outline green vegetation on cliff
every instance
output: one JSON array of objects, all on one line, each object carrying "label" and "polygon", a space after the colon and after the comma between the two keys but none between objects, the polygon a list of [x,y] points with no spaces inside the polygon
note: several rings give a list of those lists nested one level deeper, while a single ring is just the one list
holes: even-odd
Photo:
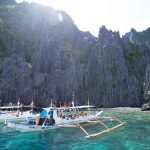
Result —
[{"label": "green vegetation on cliff", "polygon": [[131,43],[130,41],[131,51],[125,54],[125,58],[126,58],[129,64],[133,64],[134,62],[142,57],[142,53],[141,53],[138,45],[134,43]]}]

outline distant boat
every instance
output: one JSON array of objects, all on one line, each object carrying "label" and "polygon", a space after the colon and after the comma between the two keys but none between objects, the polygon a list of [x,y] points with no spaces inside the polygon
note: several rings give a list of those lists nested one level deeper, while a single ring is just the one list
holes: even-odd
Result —
[{"label": "distant boat", "polygon": [[[56,108],[58,107],[53,107],[45,108],[41,109],[40,117],[29,119],[28,119],[25,121],[15,121],[17,120],[8,121],[8,127],[10,127],[14,129],[22,132],[26,132],[41,131],[59,128],[66,128],[71,127],[78,128],[85,133],[85,137],[88,138],[100,135],[101,134],[109,131],[119,127],[125,124],[126,123],[121,121],[115,117],[106,117],[102,116],[103,111],[94,112],[94,113],[90,111],[92,110],[89,110],[95,106],[86,105],[82,106],[74,106],[74,103],[72,107],[69,106],[63,107]],[[92,124],[97,124],[102,125],[105,129],[102,131],[97,133],[91,134],[90,134],[84,129],[83,124],[91,125]],[[101,121],[99,120],[102,119],[106,119],[110,121],[117,121],[119,124],[112,127],[109,127]],[[86,111],[82,111],[86,109],[88,110]]]},{"label": "distant boat", "polygon": [[20,120],[25,119],[28,117],[32,117],[39,116],[39,114],[35,114],[33,111],[33,110],[35,106],[34,107],[33,103],[34,105],[33,100],[30,105],[26,106],[22,104],[20,104],[19,99],[17,105],[10,103],[8,105],[1,107],[0,108],[0,121],[3,121],[7,119],[7,120],[22,119]]}]

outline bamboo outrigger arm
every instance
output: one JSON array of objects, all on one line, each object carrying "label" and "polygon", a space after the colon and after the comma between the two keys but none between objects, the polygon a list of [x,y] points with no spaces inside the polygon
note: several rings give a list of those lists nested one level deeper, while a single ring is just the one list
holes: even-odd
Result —
[{"label": "bamboo outrigger arm", "polygon": [[115,121],[119,122],[119,124],[110,128],[105,124],[101,121],[97,119],[95,120],[88,121],[88,122],[93,123],[98,123],[104,126],[106,129],[100,132],[92,134],[90,134],[79,124],[77,124],[80,129],[86,134],[85,138],[89,138],[93,137],[98,136],[106,132],[108,132],[117,128],[125,124],[127,122],[122,122],[122,121],[115,117],[112,117],[112,119],[117,120]]},{"label": "bamboo outrigger arm", "polygon": [[120,124],[110,128],[107,128],[107,129],[100,132],[88,135],[85,136],[85,138],[88,138],[98,136],[106,132],[108,132],[121,126],[125,124],[127,122],[122,122],[124,123],[120,123]]},{"label": "bamboo outrigger arm", "polygon": [[90,135],[80,124],[79,128],[87,135],[85,136],[90,136]]}]

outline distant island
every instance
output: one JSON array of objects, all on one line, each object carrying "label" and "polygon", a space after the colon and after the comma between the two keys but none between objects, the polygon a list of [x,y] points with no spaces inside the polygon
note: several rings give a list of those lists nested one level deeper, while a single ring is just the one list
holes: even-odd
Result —
[{"label": "distant island", "polygon": [[21,101],[26,104],[34,100],[37,105],[44,106],[48,106],[52,98],[54,103],[62,101],[68,102],[72,100],[73,91],[75,96],[75,103],[82,104],[86,104],[89,98],[91,103],[99,107],[118,107],[122,106],[127,107],[139,107],[145,102],[149,101],[150,97],[150,28],[149,28],[142,32],[137,32],[134,28],[128,33],[121,37],[119,33],[108,30],[104,25],[100,28],[98,37],[94,37],[90,32],[86,32],[80,31],[71,18],[66,12],[54,10],[53,8],[44,6],[34,3],[28,3],[26,2],[18,3],[13,0],[0,1],[0,99],[2,105],[11,102],[16,102],[20,98]]}]

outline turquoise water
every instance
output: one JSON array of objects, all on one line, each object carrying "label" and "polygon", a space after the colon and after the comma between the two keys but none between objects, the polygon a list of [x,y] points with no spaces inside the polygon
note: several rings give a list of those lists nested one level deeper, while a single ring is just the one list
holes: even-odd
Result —
[{"label": "turquoise water", "polygon": [[[4,128],[3,127],[1,122],[0,125],[0,150],[92,150],[146,150],[150,150],[150,112],[142,112],[136,109],[110,109],[112,110],[107,109],[104,113],[106,115],[112,114],[119,118],[123,121],[128,122],[125,125],[112,131],[103,134],[97,137],[86,139],[84,137],[84,133],[80,131],[82,130],[72,128],[58,129],[53,130],[44,132],[26,133],[18,133],[20,132],[13,133],[10,129]],[[95,130],[98,131],[98,127],[92,126],[91,128],[87,127],[88,131],[93,133]]]}]

